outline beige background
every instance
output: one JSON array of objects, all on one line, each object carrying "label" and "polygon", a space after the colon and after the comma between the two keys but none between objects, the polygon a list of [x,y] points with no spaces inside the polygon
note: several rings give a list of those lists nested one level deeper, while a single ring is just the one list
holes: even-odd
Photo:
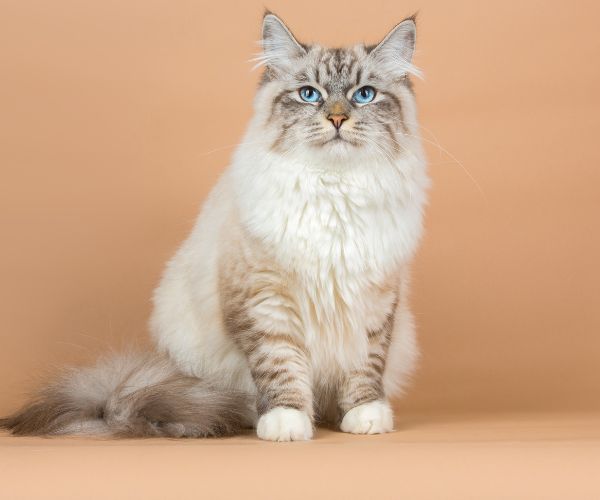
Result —
[{"label": "beige background", "polygon": [[[433,181],[426,236],[415,267],[413,302],[424,356],[412,390],[401,403],[394,434],[358,437],[320,429],[313,442],[284,445],[262,442],[250,435],[221,440],[170,440],[112,441],[0,437],[0,499],[167,499],[294,498],[393,499],[600,499],[597,465],[600,461],[600,265],[600,147],[600,43],[598,2],[435,0],[397,2],[386,0],[270,0],[269,7],[285,18],[301,39],[340,45],[361,39],[376,43],[397,20],[420,9],[417,61],[427,78],[416,85]],[[51,367],[92,360],[108,348],[145,340],[150,295],[165,262],[190,229],[199,206],[225,165],[247,122],[258,75],[247,61],[256,50],[263,1],[147,0],[0,0],[0,415],[10,411]]]},{"label": "beige background", "polygon": [[[406,412],[569,410],[600,409],[600,265],[599,209],[600,205],[600,64],[597,2],[435,0],[405,1],[271,1],[268,6],[287,20],[300,39],[341,45],[359,40],[375,42],[399,19],[420,9],[416,62],[427,75],[416,87],[433,180],[426,235],[415,267],[413,303],[418,320],[423,357],[413,388],[400,406]],[[109,347],[145,339],[150,296],[164,263],[189,231],[200,204],[224,167],[250,116],[252,95],[259,75],[247,60],[256,52],[263,1],[52,1],[0,0],[0,378],[0,413],[14,409],[40,373],[58,364],[90,360]]]}]

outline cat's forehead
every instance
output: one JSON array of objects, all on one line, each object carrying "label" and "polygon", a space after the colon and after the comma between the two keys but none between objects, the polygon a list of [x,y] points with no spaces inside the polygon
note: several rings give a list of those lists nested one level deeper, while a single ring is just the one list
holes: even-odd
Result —
[{"label": "cat's forehead", "polygon": [[350,87],[358,85],[364,74],[368,52],[364,45],[357,45],[353,47],[341,48],[326,48],[318,46],[311,46],[305,59],[305,63],[298,73],[299,79],[306,82],[314,82],[325,88],[330,92],[344,92]]}]

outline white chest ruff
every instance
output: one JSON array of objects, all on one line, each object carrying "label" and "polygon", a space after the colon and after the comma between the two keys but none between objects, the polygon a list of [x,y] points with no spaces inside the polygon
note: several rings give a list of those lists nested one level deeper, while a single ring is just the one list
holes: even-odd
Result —
[{"label": "white chest ruff", "polygon": [[368,346],[366,332],[380,327],[391,310],[395,295],[389,283],[403,263],[409,260],[415,249],[421,233],[421,199],[412,195],[418,186],[399,181],[399,172],[387,172],[388,178],[378,178],[373,171],[366,170],[346,174],[305,172],[280,167],[257,183],[253,181],[253,189],[240,192],[240,216],[247,229],[266,246],[278,263],[295,277],[295,295],[298,305],[306,343],[316,372],[320,374],[329,366],[357,366],[366,359]]}]

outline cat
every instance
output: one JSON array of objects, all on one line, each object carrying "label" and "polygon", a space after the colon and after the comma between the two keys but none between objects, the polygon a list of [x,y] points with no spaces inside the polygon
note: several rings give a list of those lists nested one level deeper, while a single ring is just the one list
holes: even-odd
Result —
[{"label": "cat", "polygon": [[333,422],[343,431],[365,435],[393,431],[393,414],[389,400],[402,392],[418,357],[413,320],[408,305],[409,267],[420,239],[429,182],[419,134],[411,76],[420,74],[412,62],[416,33],[414,16],[397,24],[378,45],[333,49],[300,43],[279,17],[267,11],[263,19],[262,53],[257,62],[265,68],[254,101],[254,115],[230,165],[207,198],[192,232],[167,265],[154,297],[150,327],[158,352],[108,356],[93,367],[68,370],[17,413],[0,421],[0,425],[18,435],[83,434],[87,435],[200,437],[229,435],[254,426],[259,439],[278,441],[311,440],[315,422]]}]

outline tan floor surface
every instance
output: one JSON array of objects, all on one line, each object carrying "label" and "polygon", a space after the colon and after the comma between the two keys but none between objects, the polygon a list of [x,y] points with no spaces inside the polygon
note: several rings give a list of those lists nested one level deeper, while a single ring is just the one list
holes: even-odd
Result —
[{"label": "tan floor surface", "polygon": [[229,499],[233,498],[284,499],[338,498],[343,499],[542,499],[547,500],[600,499],[600,414],[405,416],[398,418],[398,432],[383,436],[352,436],[321,429],[313,442],[276,444],[261,442],[251,435],[219,440],[140,440],[108,441],[68,438],[53,439],[0,437],[0,496],[1,500],[36,499]]}]

